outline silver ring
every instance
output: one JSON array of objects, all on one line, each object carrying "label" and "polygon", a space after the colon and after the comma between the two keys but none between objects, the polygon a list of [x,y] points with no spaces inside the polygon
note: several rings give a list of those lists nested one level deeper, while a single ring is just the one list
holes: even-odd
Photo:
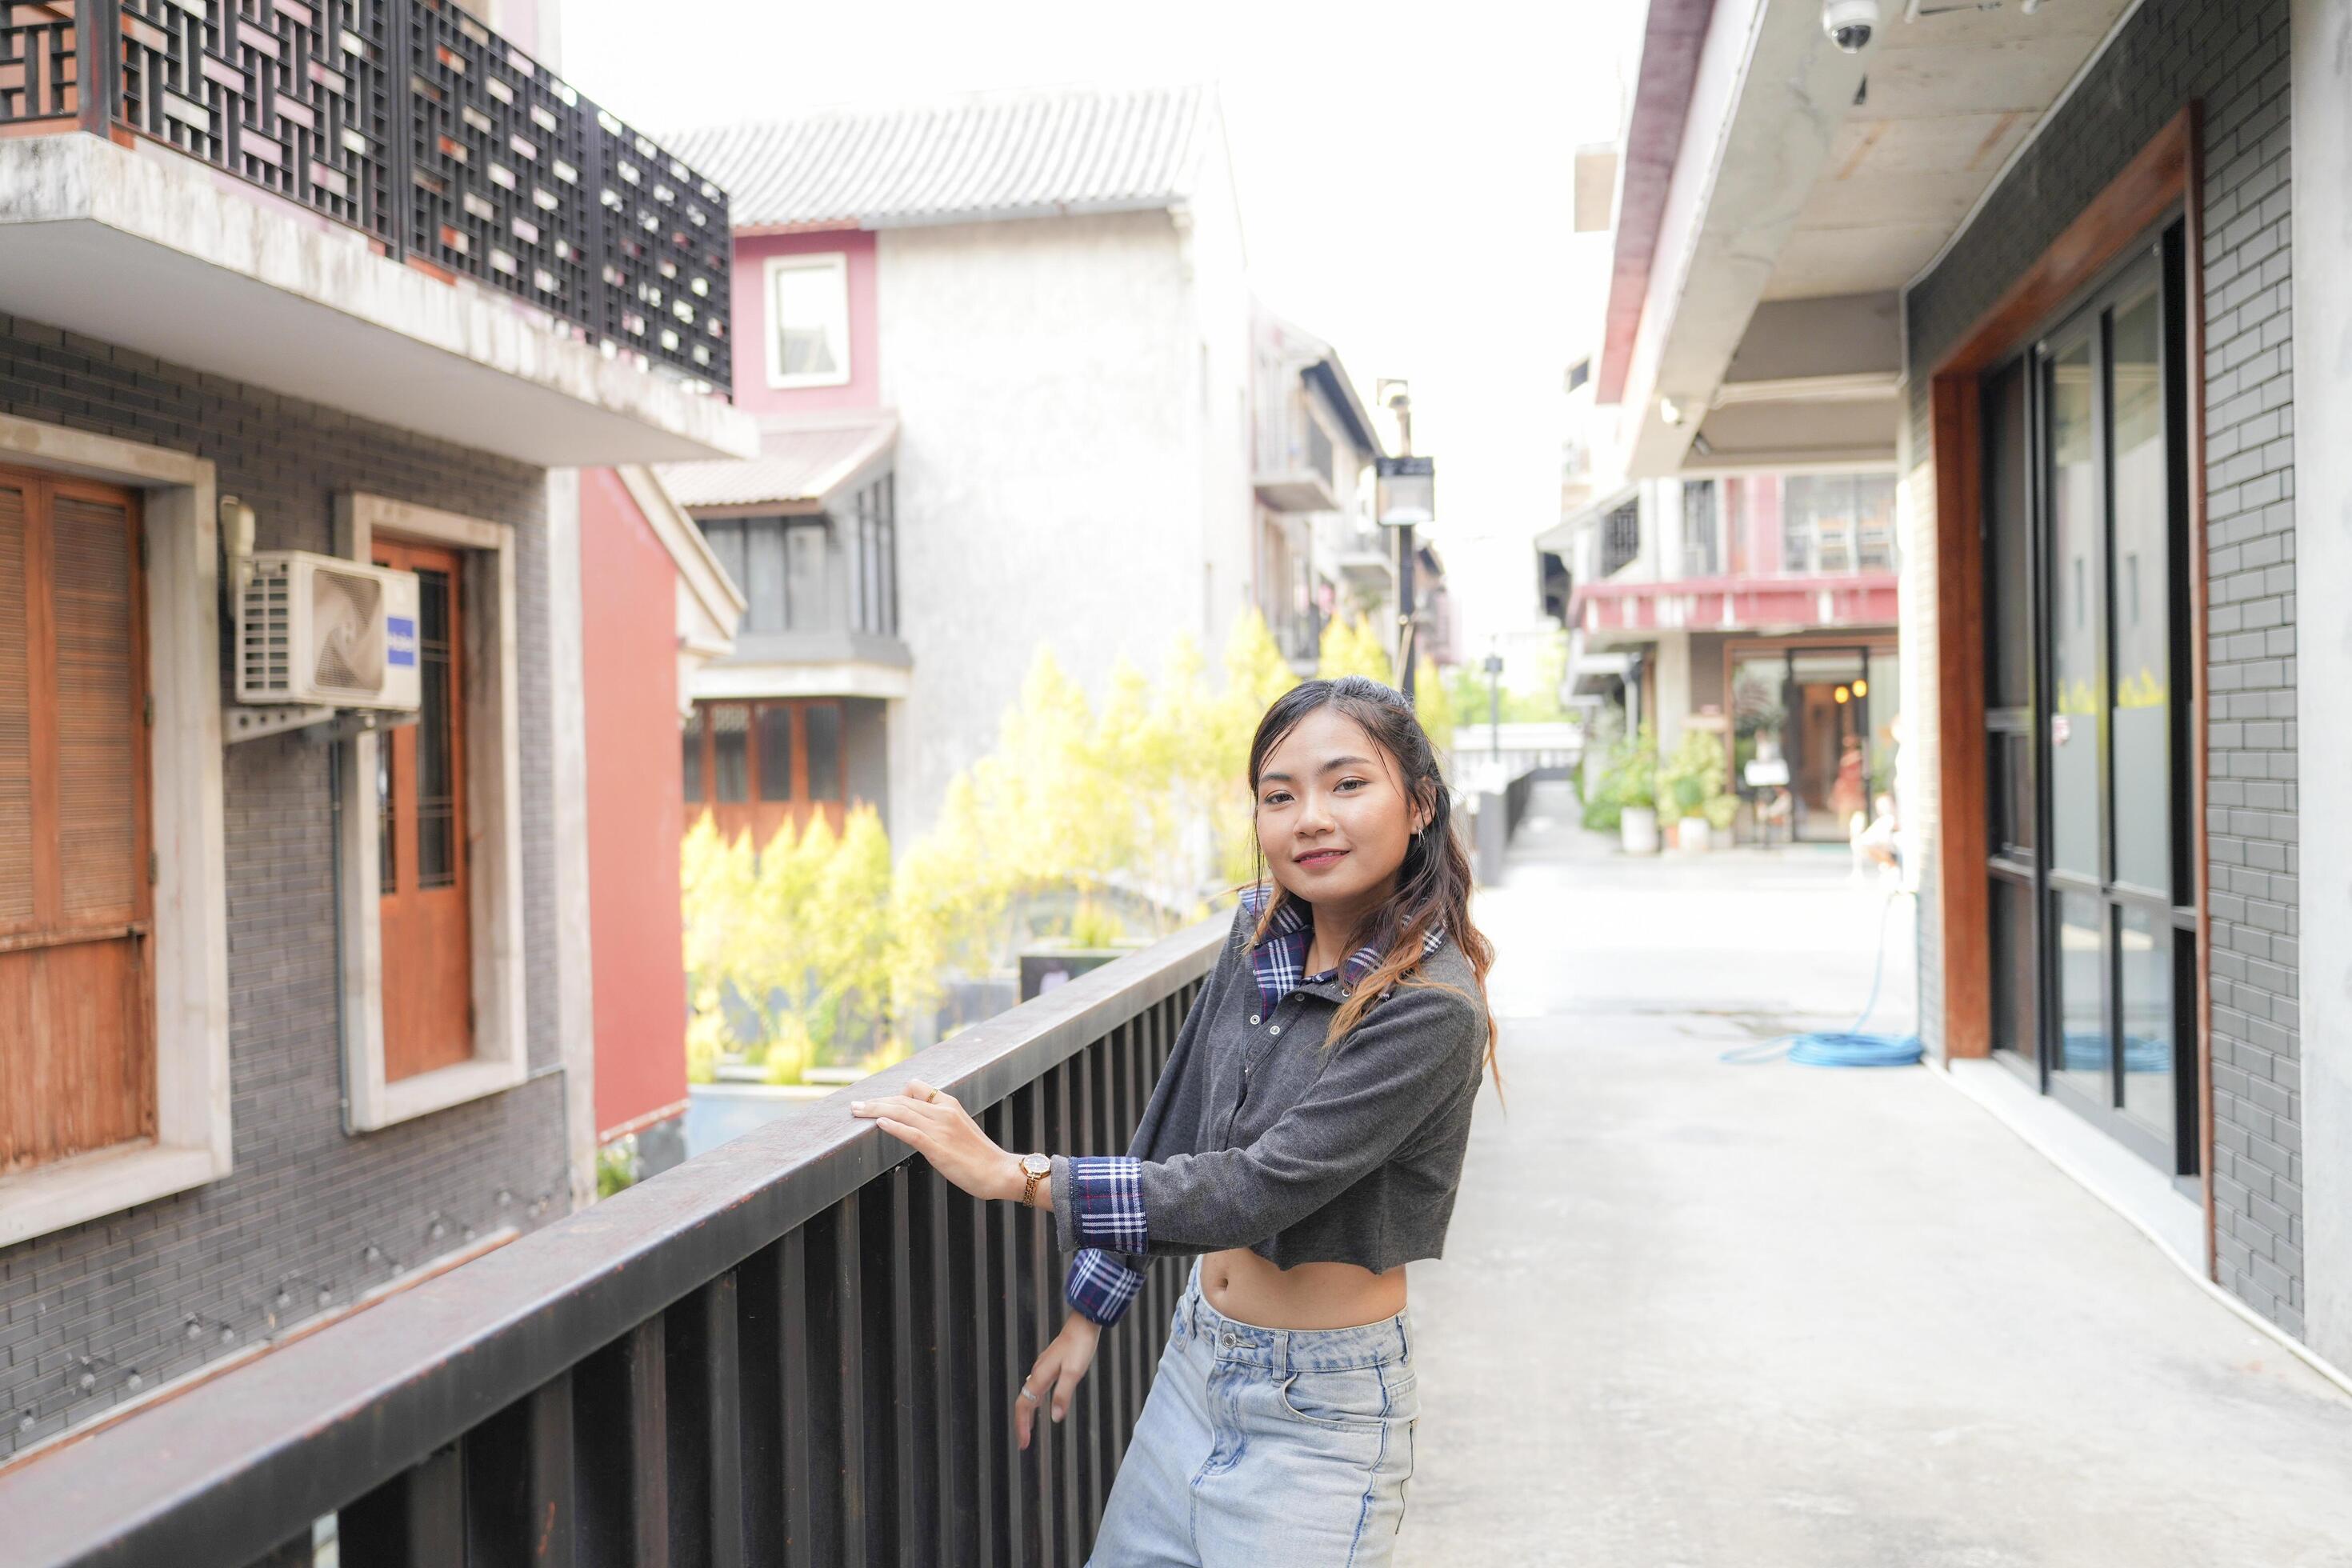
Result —
[{"label": "silver ring", "polygon": [[1039,1397],[1024,1383],[1020,1388],[1017,1397],[1025,1398],[1033,1402],[1039,1402]]}]

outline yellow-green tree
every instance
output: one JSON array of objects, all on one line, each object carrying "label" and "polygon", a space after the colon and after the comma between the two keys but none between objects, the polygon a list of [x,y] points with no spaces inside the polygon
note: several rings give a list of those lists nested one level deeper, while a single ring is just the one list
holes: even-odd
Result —
[{"label": "yellow-green tree", "polygon": [[[950,781],[933,825],[897,858],[870,806],[854,809],[837,837],[820,816],[801,833],[785,826],[764,846],[722,839],[706,820],[688,837],[681,859],[692,1017],[688,1034],[690,1070],[702,1078],[730,1047],[768,1063],[772,1077],[795,1077],[809,1061],[875,1042],[898,1051],[909,1020],[936,1006],[943,974],[994,970],[1025,940],[1044,898],[1076,899],[1073,925],[1099,934],[1116,928],[1108,894],[1163,931],[1207,912],[1199,889],[1204,850],[1229,881],[1248,876],[1255,839],[1245,776],[1247,748],[1265,707],[1297,682],[1259,616],[1241,616],[1223,654],[1223,689],[1212,689],[1198,646],[1180,640],[1155,683],[1124,661],[1108,673],[1098,710],[1047,649],[1040,649],[1002,727],[998,747]],[[1386,657],[1360,617],[1327,642],[1327,658],[1386,679]],[[729,1027],[730,1004],[753,1038],[736,1039]]]},{"label": "yellow-green tree", "polygon": [[1360,616],[1334,617],[1324,627],[1318,649],[1318,677],[1331,680],[1349,674],[1361,675],[1385,684],[1395,684],[1394,663],[1380,637],[1368,619]]}]

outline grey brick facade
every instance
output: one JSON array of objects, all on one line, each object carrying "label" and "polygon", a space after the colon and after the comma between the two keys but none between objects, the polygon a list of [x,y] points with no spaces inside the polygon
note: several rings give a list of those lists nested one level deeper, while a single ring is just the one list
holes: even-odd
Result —
[{"label": "grey brick facade", "polygon": [[[2208,716],[2217,1230],[2221,1283],[2293,1335],[2305,1332],[2298,1042],[2296,675],[2289,218],[2289,9],[2285,0],[2147,0],[2053,118],[1942,263],[1908,294],[1911,451],[1923,460],[1930,449],[1927,370],[2186,101],[2203,102],[2206,463],[2211,711]],[[1923,978],[1939,973],[1932,884],[1922,900]],[[1932,978],[1923,989],[1922,1017],[1939,1016],[1941,998]]]},{"label": "grey brick facade", "polygon": [[[527,1228],[569,1205],[555,997],[553,852],[545,812],[525,811],[524,857],[530,1081],[510,1091],[356,1137],[341,1131],[334,986],[328,752],[316,742],[277,737],[228,746],[224,767],[235,1171],[212,1184],[0,1251],[0,1458],[98,1415],[140,1390],[151,1389],[312,1318],[503,1225]],[[526,802],[546,798],[551,759],[544,473],[0,314],[0,412],[194,454],[216,464],[220,488],[255,506],[261,548],[330,549],[334,494],[355,489],[516,525],[522,792]]]}]

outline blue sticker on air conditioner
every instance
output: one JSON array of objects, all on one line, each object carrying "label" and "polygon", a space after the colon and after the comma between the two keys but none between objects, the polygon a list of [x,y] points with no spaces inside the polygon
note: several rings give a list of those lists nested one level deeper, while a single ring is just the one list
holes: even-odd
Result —
[{"label": "blue sticker on air conditioner", "polygon": [[416,627],[414,618],[387,616],[387,662],[394,667],[413,667],[417,663]]}]

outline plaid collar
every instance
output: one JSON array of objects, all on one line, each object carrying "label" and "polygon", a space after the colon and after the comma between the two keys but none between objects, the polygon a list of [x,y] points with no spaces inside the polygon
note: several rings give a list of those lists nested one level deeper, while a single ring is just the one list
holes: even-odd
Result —
[{"label": "plaid collar", "polygon": [[[1286,899],[1276,911],[1265,938],[1252,948],[1250,956],[1264,1010],[1268,1012],[1301,984],[1332,979],[1334,971],[1308,977],[1302,973],[1312,937],[1312,920],[1302,900]],[[1345,985],[1352,989],[1377,965],[1382,954],[1375,945],[1367,943],[1347,956],[1341,966]],[[1242,889],[1240,900],[1253,923],[1259,917],[1272,891],[1262,882]],[[1443,927],[1434,925],[1423,937],[1423,954],[1433,952],[1444,941]]]}]

